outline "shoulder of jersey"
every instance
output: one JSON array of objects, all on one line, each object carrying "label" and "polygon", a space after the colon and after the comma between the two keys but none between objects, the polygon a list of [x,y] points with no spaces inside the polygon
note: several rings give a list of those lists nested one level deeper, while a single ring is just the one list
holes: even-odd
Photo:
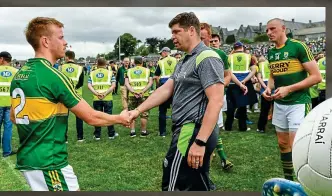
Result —
[{"label": "shoulder of jersey", "polygon": [[307,45],[303,42],[295,39],[291,39],[289,40],[293,43],[296,43],[302,45],[302,46],[306,46]]}]

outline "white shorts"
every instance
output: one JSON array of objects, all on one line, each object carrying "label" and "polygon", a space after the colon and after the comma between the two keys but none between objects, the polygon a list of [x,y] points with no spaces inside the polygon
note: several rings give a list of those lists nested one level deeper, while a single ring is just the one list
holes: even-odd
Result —
[{"label": "white shorts", "polygon": [[227,104],[226,95],[224,95],[224,99],[222,109],[222,111],[226,112],[227,110]]},{"label": "white shorts", "polygon": [[28,183],[32,190],[33,191],[77,191],[79,190],[79,186],[77,178],[75,174],[74,173],[73,168],[69,165],[61,169],[49,171],[47,170],[28,170],[22,171],[23,174]]},{"label": "white shorts", "polygon": [[279,127],[284,130],[287,131],[297,131],[297,130],[307,114],[310,110],[310,104],[305,104],[285,105],[279,104],[275,102],[274,105],[272,123],[275,126]]},{"label": "white shorts", "polygon": [[217,123],[220,128],[223,127],[223,112],[227,111],[227,107],[226,94],[224,97],[223,106],[219,114],[218,122]]}]

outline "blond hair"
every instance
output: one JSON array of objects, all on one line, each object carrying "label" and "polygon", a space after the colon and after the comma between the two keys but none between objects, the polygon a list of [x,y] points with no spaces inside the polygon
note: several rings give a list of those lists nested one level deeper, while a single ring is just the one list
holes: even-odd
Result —
[{"label": "blond hair", "polygon": [[50,25],[55,25],[61,28],[65,27],[64,26],[62,23],[57,20],[53,18],[43,17],[37,17],[33,19],[29,22],[29,23],[25,30],[25,33],[26,39],[31,46],[32,46],[34,50],[36,50],[40,47],[39,44],[39,39],[43,36],[48,36],[52,35],[52,33],[49,28]]}]

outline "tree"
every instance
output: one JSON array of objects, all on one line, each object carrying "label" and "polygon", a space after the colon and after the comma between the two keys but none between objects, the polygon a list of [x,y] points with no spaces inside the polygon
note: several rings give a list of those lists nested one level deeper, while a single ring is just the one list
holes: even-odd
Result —
[{"label": "tree", "polygon": [[254,37],[254,42],[265,42],[269,41],[269,39],[266,33],[262,34],[261,34]]},{"label": "tree", "polygon": [[84,61],[85,60],[84,57],[80,57],[79,56],[78,61]]},{"label": "tree", "polygon": [[145,45],[141,45],[135,52],[135,55],[146,56],[149,54],[148,46],[147,48]]},{"label": "tree", "polygon": [[[120,49],[122,54],[123,52],[125,56],[132,56],[135,52],[136,47],[138,43],[138,40],[129,33],[124,33],[124,34],[120,36]],[[118,38],[114,46],[114,52],[115,56],[119,56],[119,38]]]},{"label": "tree", "polygon": [[226,40],[226,44],[231,44],[235,43],[235,36],[234,35],[231,35],[227,36]]},{"label": "tree", "polygon": [[240,40],[242,43],[249,44],[254,43],[250,40],[245,38],[241,38]]},{"label": "tree", "polygon": [[170,48],[172,50],[176,49],[175,48],[175,46],[172,39],[168,39],[166,42],[165,46]]},{"label": "tree", "polygon": [[110,52],[105,55],[105,59],[108,60],[113,60],[118,59],[118,55],[117,57],[114,51],[113,51],[111,52]]},{"label": "tree", "polygon": [[156,37],[152,37],[150,38],[146,38],[146,44],[150,45],[149,46],[149,53],[156,53],[156,50],[159,43],[159,39]]}]

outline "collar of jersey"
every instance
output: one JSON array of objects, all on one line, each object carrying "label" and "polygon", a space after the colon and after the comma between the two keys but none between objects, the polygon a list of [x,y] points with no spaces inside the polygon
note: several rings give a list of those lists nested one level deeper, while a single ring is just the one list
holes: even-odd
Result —
[{"label": "collar of jersey", "polygon": [[275,46],[276,49],[280,49],[284,47],[284,45],[285,47],[288,42],[289,42],[290,38],[287,38],[286,42],[281,46],[279,47]]},{"label": "collar of jersey", "polygon": [[201,41],[191,52],[186,54],[187,55],[191,55],[189,56],[196,54],[205,44]]},{"label": "collar of jersey", "polygon": [[44,65],[46,62],[47,65],[52,67],[52,65],[47,59],[43,58],[32,58],[27,60],[29,61],[27,62],[36,61],[44,62]]}]

